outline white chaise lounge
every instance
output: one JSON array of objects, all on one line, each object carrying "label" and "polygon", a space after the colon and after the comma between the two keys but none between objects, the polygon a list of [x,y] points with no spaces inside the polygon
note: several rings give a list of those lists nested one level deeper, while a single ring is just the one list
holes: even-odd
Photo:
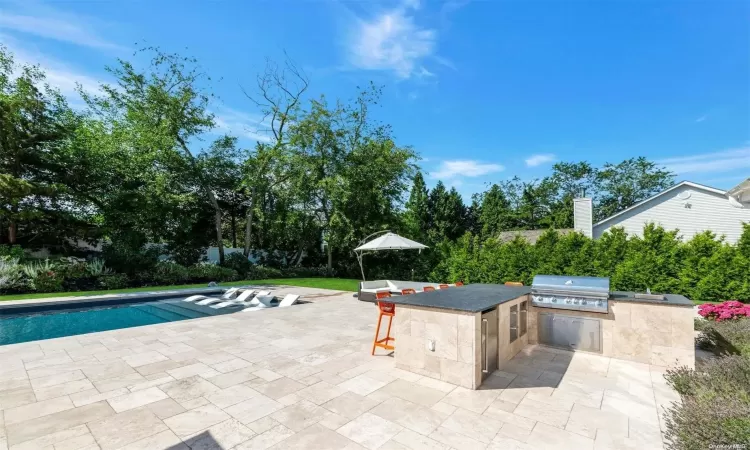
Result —
[{"label": "white chaise lounge", "polygon": [[281,301],[278,306],[281,307],[286,307],[294,305],[298,300],[300,297],[300,295],[292,294],[287,294]]},{"label": "white chaise lounge", "polygon": [[[252,299],[253,300],[247,301],[250,297],[254,291],[248,291],[251,293],[246,296],[244,292],[234,300],[230,300],[218,303],[211,306],[212,308],[217,309],[222,308],[233,305],[251,305],[256,304],[258,298],[261,297],[269,296],[270,291],[258,291]],[[269,297],[273,298],[272,296]]]},{"label": "white chaise lounge", "polygon": [[[266,298],[260,298],[259,302],[256,306],[252,306],[244,309],[243,312],[250,312],[262,310],[272,306],[271,303],[274,297],[272,296],[266,296]],[[279,302],[278,307],[288,307],[293,305],[297,302],[301,295],[293,294],[288,294]]]},{"label": "white chaise lounge", "polygon": [[[212,297],[204,295],[192,295],[182,300],[185,302],[195,302],[201,300],[208,299],[212,299],[216,297]],[[239,288],[230,288],[220,297],[222,300],[226,300],[231,299],[239,292]]]},{"label": "white chaise lounge", "polygon": [[242,301],[247,298],[251,297],[255,291],[251,289],[244,291],[240,294],[235,299],[221,298],[207,298],[203,300],[196,302],[196,304],[206,306],[229,301]]}]

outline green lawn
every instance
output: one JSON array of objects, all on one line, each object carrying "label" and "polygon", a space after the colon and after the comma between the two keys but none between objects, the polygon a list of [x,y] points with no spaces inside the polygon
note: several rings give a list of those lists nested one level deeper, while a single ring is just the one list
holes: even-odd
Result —
[{"label": "green lawn", "polygon": [[[310,287],[355,292],[358,290],[359,280],[335,278],[290,278],[284,279],[246,280],[233,282],[221,283],[220,286],[236,286],[256,284],[257,285],[287,285],[305,287]],[[197,284],[165,286],[157,286],[111,290],[67,292],[39,293],[20,294],[0,296],[0,301],[35,299],[56,297],[79,296],[85,296],[120,293],[130,293],[179,289],[196,288],[203,288],[207,286],[205,283]]]}]

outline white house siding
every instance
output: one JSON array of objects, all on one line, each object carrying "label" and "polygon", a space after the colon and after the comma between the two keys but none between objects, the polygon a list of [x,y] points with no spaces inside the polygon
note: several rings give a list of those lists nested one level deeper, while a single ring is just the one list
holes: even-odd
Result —
[{"label": "white house siding", "polygon": [[[681,235],[686,241],[702,231],[709,230],[719,236],[724,235],[728,243],[737,243],[742,231],[742,222],[750,222],[750,205],[740,208],[732,206],[726,196],[690,186],[681,186],[663,195],[657,197],[603,223],[594,226],[594,237],[598,238],[611,227],[623,227],[628,234],[642,236],[644,225],[651,222],[658,224],[669,230],[679,229]],[[683,201],[688,192],[691,196]]]}]

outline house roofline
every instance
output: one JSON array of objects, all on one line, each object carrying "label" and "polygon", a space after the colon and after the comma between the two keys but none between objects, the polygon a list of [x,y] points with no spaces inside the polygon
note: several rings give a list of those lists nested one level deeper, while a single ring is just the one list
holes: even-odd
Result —
[{"label": "house roofline", "polygon": [[728,195],[733,195],[733,196],[741,193],[744,191],[750,191],[750,178],[747,178],[747,179],[743,181],[736,186],[729,190],[727,192]]},{"label": "house roofline", "polygon": [[613,215],[594,224],[593,227],[597,227],[644,204],[645,204],[682,186],[688,186],[710,192],[722,195],[727,195],[727,191],[697,183],[685,180],[678,183],[665,190],[635,204]]}]

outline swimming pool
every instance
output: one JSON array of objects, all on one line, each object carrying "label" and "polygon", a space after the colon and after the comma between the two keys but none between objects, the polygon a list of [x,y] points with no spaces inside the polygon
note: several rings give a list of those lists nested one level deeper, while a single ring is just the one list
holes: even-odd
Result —
[{"label": "swimming pool", "polygon": [[137,302],[97,301],[81,301],[51,304],[20,305],[0,310],[0,345],[4,345],[125,328],[191,319],[238,312],[243,307],[228,307],[217,310],[209,307],[183,302],[184,296],[162,299],[155,301],[142,300]]}]

